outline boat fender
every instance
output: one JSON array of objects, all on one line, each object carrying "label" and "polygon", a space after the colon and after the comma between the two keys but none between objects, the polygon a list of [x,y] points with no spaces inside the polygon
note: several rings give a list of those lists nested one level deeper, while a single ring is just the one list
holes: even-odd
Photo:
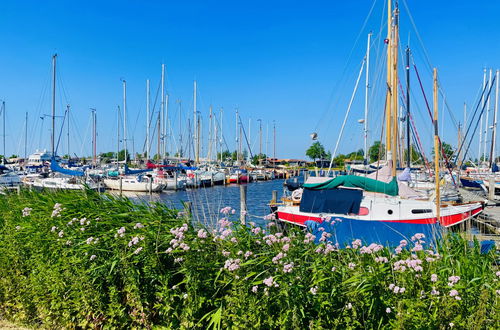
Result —
[{"label": "boat fender", "polygon": [[294,202],[298,202],[301,201],[303,190],[304,189],[300,188],[295,190],[292,192],[292,199]]}]

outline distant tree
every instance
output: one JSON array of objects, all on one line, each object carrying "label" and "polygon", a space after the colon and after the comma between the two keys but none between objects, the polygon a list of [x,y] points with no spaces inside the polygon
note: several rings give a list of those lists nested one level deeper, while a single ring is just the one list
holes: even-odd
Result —
[{"label": "distant tree", "polygon": [[234,162],[235,161],[238,159],[238,155],[237,151],[233,151],[233,153],[231,154],[231,158]]},{"label": "distant tree", "polygon": [[382,145],[380,141],[375,141],[373,145],[369,148],[368,153],[370,161],[370,162],[374,162],[379,160],[382,159],[382,158],[385,153],[385,146],[383,143]]},{"label": "distant tree", "polygon": [[[125,149],[123,149],[118,152],[118,161],[123,161],[125,158]],[[130,161],[130,152],[127,151],[127,160],[126,160],[127,162]]]},{"label": "distant tree", "polygon": [[232,158],[231,152],[228,150],[226,150],[221,153],[220,152],[217,154],[217,158],[220,159],[224,160],[224,161]]},{"label": "distant tree", "polygon": [[253,155],[251,162],[254,165],[259,165],[259,158],[261,162],[265,161],[267,158],[268,157],[264,154],[256,154],[258,155]]},{"label": "distant tree", "polygon": [[[443,141],[442,142],[442,150],[447,157],[447,158],[451,160],[452,155],[453,157],[454,152],[453,147],[449,144]],[[433,146],[432,152],[432,156],[434,156],[434,148]],[[441,155],[442,157],[442,154]]]},{"label": "distant tree", "polygon": [[323,146],[319,141],[316,141],[308,148],[306,152],[306,156],[307,156],[315,161],[317,159],[325,158],[327,155]]},{"label": "distant tree", "polygon": [[[411,151],[410,155],[410,159],[412,163],[420,163],[422,158],[421,154],[417,151],[414,145],[411,145],[410,148]],[[408,151],[406,148],[403,153],[403,157],[402,161],[406,166],[407,154],[408,156]]]},{"label": "distant tree", "polygon": [[11,158],[18,158],[19,156],[15,154],[14,154],[9,157]]}]

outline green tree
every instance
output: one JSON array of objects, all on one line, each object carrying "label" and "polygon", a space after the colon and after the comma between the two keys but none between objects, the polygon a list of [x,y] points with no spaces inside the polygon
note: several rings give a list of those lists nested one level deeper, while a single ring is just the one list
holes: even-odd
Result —
[{"label": "green tree", "polygon": [[370,161],[370,162],[374,162],[379,160],[382,159],[382,158],[385,153],[385,146],[383,143],[382,145],[380,141],[375,141],[373,145],[369,148],[368,153]]},{"label": "green tree", "polygon": [[[451,159],[451,158],[454,154],[454,152],[453,147],[449,144],[443,141],[441,142],[443,144],[441,145],[442,151],[447,157],[450,161]],[[432,152],[432,156],[434,156],[434,148],[433,146]],[[442,152],[441,154],[442,157]]]},{"label": "green tree", "polygon": [[254,165],[259,165],[259,158],[261,162],[264,162],[267,158],[268,157],[264,154],[255,154],[257,155],[253,155],[251,162]]},{"label": "green tree", "polygon": [[328,155],[327,154],[322,144],[318,141],[316,141],[308,148],[305,155],[314,160],[324,158]]},{"label": "green tree", "polygon": [[[410,157],[411,163],[421,163],[421,159],[422,159],[421,155],[416,149],[414,145],[411,145],[410,148],[411,152],[410,153]],[[406,148],[403,153],[403,157],[402,161],[406,166],[407,154],[408,156],[408,151]]]},{"label": "green tree", "polygon": [[222,155],[220,152],[217,154],[217,158],[220,159],[222,158],[224,160],[230,159],[232,156],[230,151],[228,150],[226,150],[222,152]]},{"label": "green tree", "polygon": [[[125,158],[125,149],[123,149],[119,151],[118,156],[118,161],[123,161]],[[127,151],[127,160],[126,160],[127,162],[130,161],[130,153],[131,152]]]}]

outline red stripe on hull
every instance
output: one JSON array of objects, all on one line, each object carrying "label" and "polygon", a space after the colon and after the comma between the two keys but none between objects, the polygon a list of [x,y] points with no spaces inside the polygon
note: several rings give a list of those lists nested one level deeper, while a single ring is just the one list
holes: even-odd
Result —
[{"label": "red stripe on hull", "polygon": [[[473,210],[461,213],[453,214],[454,215],[440,217],[440,224],[445,227],[452,226],[462,222],[472,216],[476,215],[481,212],[482,208],[480,205],[479,207]],[[315,221],[319,223],[323,221],[320,217],[315,217],[291,213],[278,212],[278,219],[289,222],[304,226],[304,223],[309,220]],[[371,221],[390,222],[397,223],[420,224],[434,224],[438,222],[436,217],[431,218],[414,219],[402,220],[357,220],[359,221]],[[358,219],[351,219],[356,220]]]}]

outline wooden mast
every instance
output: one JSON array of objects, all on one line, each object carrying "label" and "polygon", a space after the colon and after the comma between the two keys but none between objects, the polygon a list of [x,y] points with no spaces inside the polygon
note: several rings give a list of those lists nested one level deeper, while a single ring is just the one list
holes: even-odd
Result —
[{"label": "wooden mast", "polygon": [[398,112],[399,108],[398,99],[398,52],[399,24],[399,11],[396,1],[396,6],[394,11],[393,22],[393,26],[392,49],[392,53],[393,59],[391,64],[392,66],[392,88],[391,86],[392,94],[391,109],[392,119],[392,177],[396,176],[397,162],[397,150],[399,134],[398,127]]},{"label": "wooden mast", "polygon": [[433,97],[434,119],[434,147],[435,187],[435,193],[436,213],[437,221],[440,222],[440,185],[439,168],[440,150],[439,146],[438,125],[438,97],[437,74],[437,70],[438,69],[434,68],[433,73]]},{"label": "wooden mast", "polygon": [[392,88],[391,84],[392,80],[391,75],[392,46],[391,36],[392,16],[392,7],[391,0],[388,0],[388,8],[387,37],[385,41],[387,45],[387,74],[386,79],[387,87],[385,111],[385,116],[386,124],[385,122],[386,130],[386,158],[389,162],[392,158],[391,128],[391,98]]}]

